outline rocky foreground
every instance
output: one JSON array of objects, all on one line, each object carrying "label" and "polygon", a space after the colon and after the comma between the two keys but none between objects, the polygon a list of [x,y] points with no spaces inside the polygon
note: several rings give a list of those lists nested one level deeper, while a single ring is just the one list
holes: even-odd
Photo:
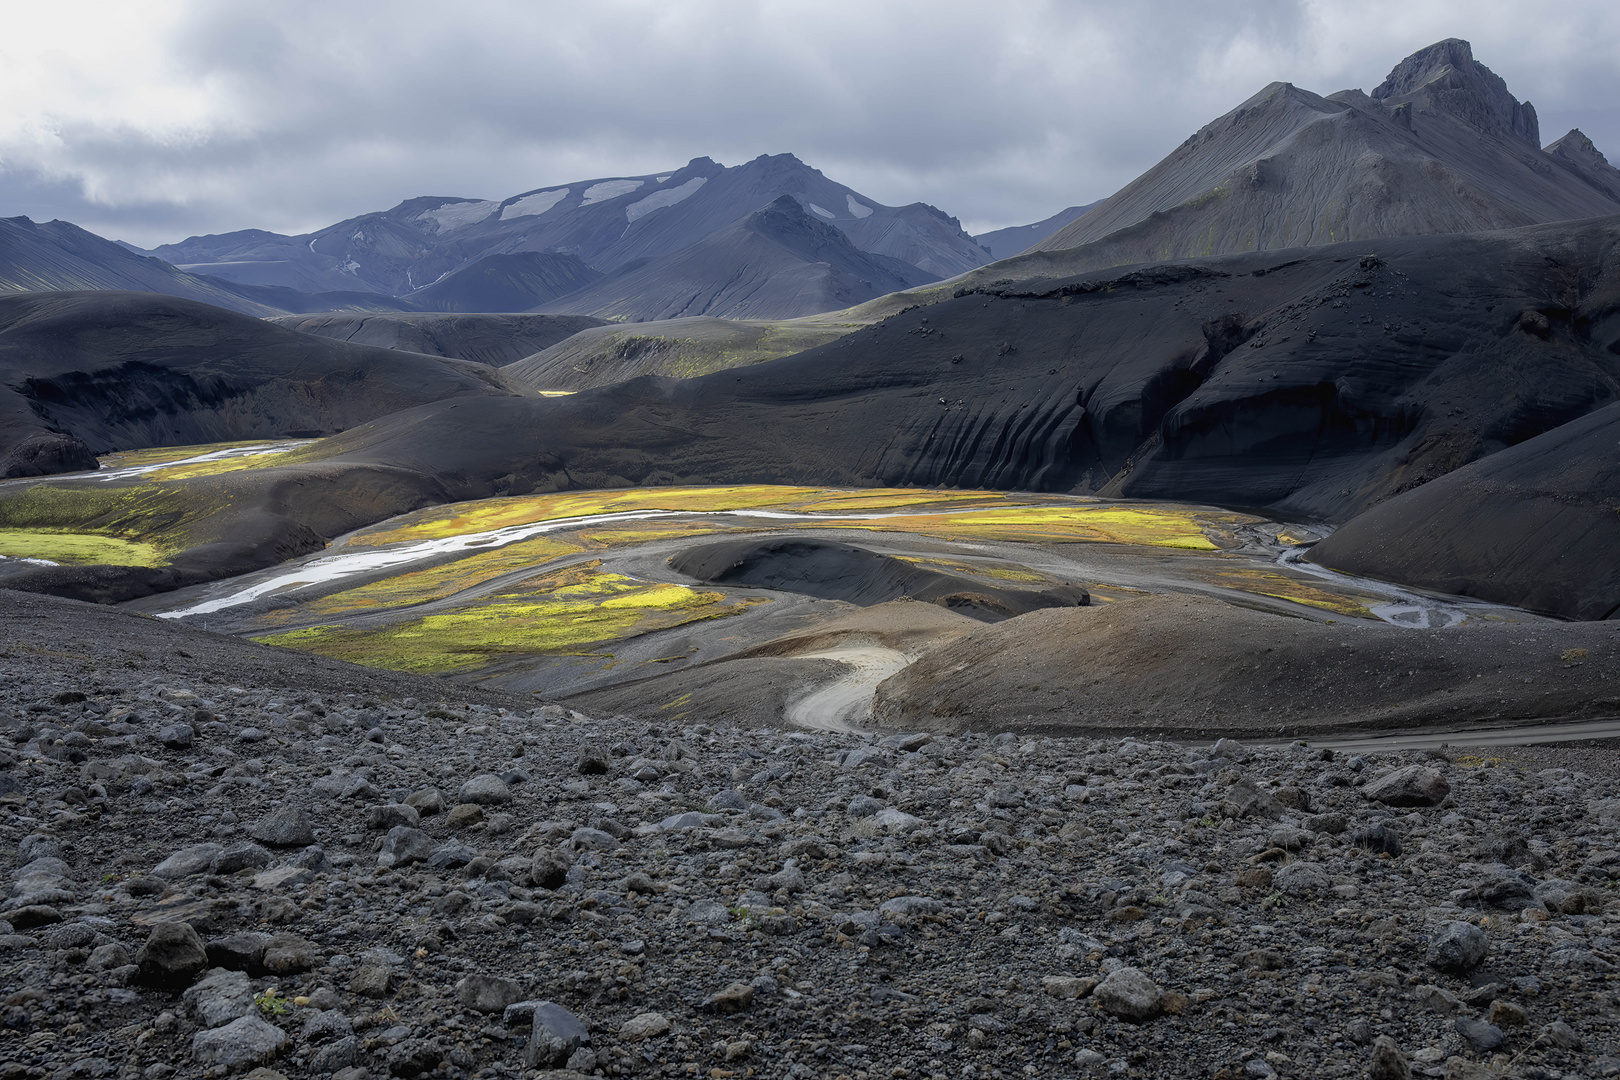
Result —
[{"label": "rocky foreground", "polygon": [[0,704],[0,841],[6,874],[0,938],[0,1079],[251,1075],[363,1077],[670,1076],[746,1077],[1281,1076],[1591,1077],[1620,1075],[1620,793],[1612,780],[1425,754],[1337,755],[1305,748],[898,734],[887,737],[660,725],[472,703],[232,684],[133,664],[94,675],[37,653],[4,660]]}]

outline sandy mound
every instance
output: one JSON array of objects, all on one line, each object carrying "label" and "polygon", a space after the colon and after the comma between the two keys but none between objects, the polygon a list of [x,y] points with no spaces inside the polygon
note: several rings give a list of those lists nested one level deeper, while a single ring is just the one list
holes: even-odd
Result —
[{"label": "sandy mound", "polygon": [[1620,678],[1615,675],[1620,629],[1600,624],[1471,624],[1447,630],[1420,631],[1364,622],[1318,623],[1257,612],[1199,597],[1161,596],[1092,608],[1040,610],[993,626],[978,627],[926,655],[879,686],[873,716],[878,725],[943,731],[1021,729],[1060,733],[1157,732],[1180,736],[1314,734],[1360,728],[1393,728],[1607,716],[1620,713]]}]

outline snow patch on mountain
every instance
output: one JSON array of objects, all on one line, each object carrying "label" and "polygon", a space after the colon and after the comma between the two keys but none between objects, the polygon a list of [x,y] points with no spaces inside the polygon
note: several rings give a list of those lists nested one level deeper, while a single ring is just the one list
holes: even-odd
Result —
[{"label": "snow patch on mountain", "polygon": [[855,217],[864,219],[869,216],[874,212],[873,208],[866,206],[855,199],[854,195],[847,195],[847,201],[849,210]]},{"label": "snow patch on mountain", "polygon": [[486,218],[499,206],[498,202],[478,200],[462,200],[417,214],[414,220],[421,226],[432,232],[445,232],[481,221]]},{"label": "snow patch on mountain", "polygon": [[816,204],[812,203],[808,203],[808,208],[815,213],[827,219],[834,219],[836,215]]},{"label": "snow patch on mountain", "polygon": [[591,186],[585,192],[581,205],[586,206],[627,194],[644,186],[645,180],[615,179],[601,182]]},{"label": "snow patch on mountain", "polygon": [[501,214],[501,221],[523,216],[537,216],[547,212],[568,195],[571,189],[567,187],[539,192],[524,196],[506,205]]},{"label": "snow patch on mountain", "polygon": [[629,206],[626,211],[627,219],[632,223],[654,210],[676,204],[691,196],[706,183],[707,178],[699,176],[691,179],[676,187],[657,191]]}]

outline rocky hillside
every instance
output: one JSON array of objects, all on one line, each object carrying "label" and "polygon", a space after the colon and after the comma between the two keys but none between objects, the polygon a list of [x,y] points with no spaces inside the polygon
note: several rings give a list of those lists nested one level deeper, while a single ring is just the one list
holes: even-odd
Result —
[{"label": "rocky hillside", "polygon": [[[176,1076],[337,1077],[658,1076],[993,1076],[1027,1068],[1047,1076],[1378,1077],[1610,1076],[1620,1072],[1620,1002],[1612,995],[1620,917],[1620,792],[1609,776],[1434,753],[1336,753],[1295,747],[1041,740],[1018,735],[823,734],[598,720],[466,690],[424,697],[424,680],[367,671],[345,690],[334,664],[67,602],[0,593],[0,808],[3,1065],[8,1077]],[[75,635],[68,649],[40,647],[44,632]]]}]

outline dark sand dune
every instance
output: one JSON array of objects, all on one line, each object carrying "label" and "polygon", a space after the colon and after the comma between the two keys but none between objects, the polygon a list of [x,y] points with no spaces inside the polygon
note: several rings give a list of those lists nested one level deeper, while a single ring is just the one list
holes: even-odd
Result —
[{"label": "dark sand dune", "polygon": [[1073,586],[1038,591],[993,587],[973,580],[922,568],[910,562],[851,545],[809,538],[781,538],[762,541],[737,540],[691,547],[670,558],[669,565],[680,573],[707,583],[774,589],[845,601],[865,607],[905,598],[937,605],[984,622],[998,621],[1041,608],[1084,605],[1090,601],[1085,589]]},{"label": "dark sand dune", "polygon": [[547,349],[584,330],[605,325],[601,320],[588,316],[487,313],[460,314],[435,312],[386,315],[334,314],[280,317],[272,322],[305,333],[346,342],[464,360],[501,367]]},{"label": "dark sand dune", "polygon": [[880,725],[943,731],[1020,729],[1065,734],[1154,733],[1193,738],[1226,735],[1311,735],[1318,732],[1609,717],[1620,714],[1620,628],[1612,624],[1505,624],[1474,621],[1452,629],[1417,631],[1359,620],[1316,622],[1263,613],[1200,597],[1162,596],[1086,608],[1045,610],[969,631],[931,651],[878,687],[873,718]]},{"label": "dark sand dune", "polygon": [[1342,571],[1503,602],[1578,619],[1615,619],[1620,609],[1620,405],[1611,405],[1521,444],[1487,457],[1380,505],[1350,521],[1311,551],[1310,560]]},{"label": "dark sand dune", "polygon": [[603,275],[587,266],[575,256],[552,253],[524,252],[485,256],[454,271],[430,285],[406,294],[404,300],[421,310],[463,313],[526,312],[599,281]]},{"label": "dark sand dune", "polygon": [[110,292],[33,293],[0,298],[0,302],[0,458],[54,433],[63,447],[55,459],[8,460],[6,475],[28,475],[86,467],[82,452],[287,436],[329,434],[417,404],[472,395],[504,395],[514,392],[493,370],[482,365],[324,340],[193,301],[153,294]]},{"label": "dark sand dune", "polygon": [[1198,132],[1145,174],[1037,246],[1051,251],[1087,246],[1092,267],[1383,237],[1475,231],[1610,214],[1620,209],[1617,185],[1592,182],[1608,166],[1578,131],[1543,152],[1534,108],[1516,100],[1499,77],[1473,59],[1468,43],[1447,39],[1406,58],[1370,96],[1354,89],[1323,97],[1286,83],[1274,83]]},{"label": "dark sand dune", "polygon": [[815,218],[790,196],[785,196],[674,254],[656,258],[541,306],[544,311],[584,314],[634,321],[663,320],[704,315],[738,319],[784,319],[837,309],[933,280],[935,276],[898,260],[862,252],[840,230]]}]

